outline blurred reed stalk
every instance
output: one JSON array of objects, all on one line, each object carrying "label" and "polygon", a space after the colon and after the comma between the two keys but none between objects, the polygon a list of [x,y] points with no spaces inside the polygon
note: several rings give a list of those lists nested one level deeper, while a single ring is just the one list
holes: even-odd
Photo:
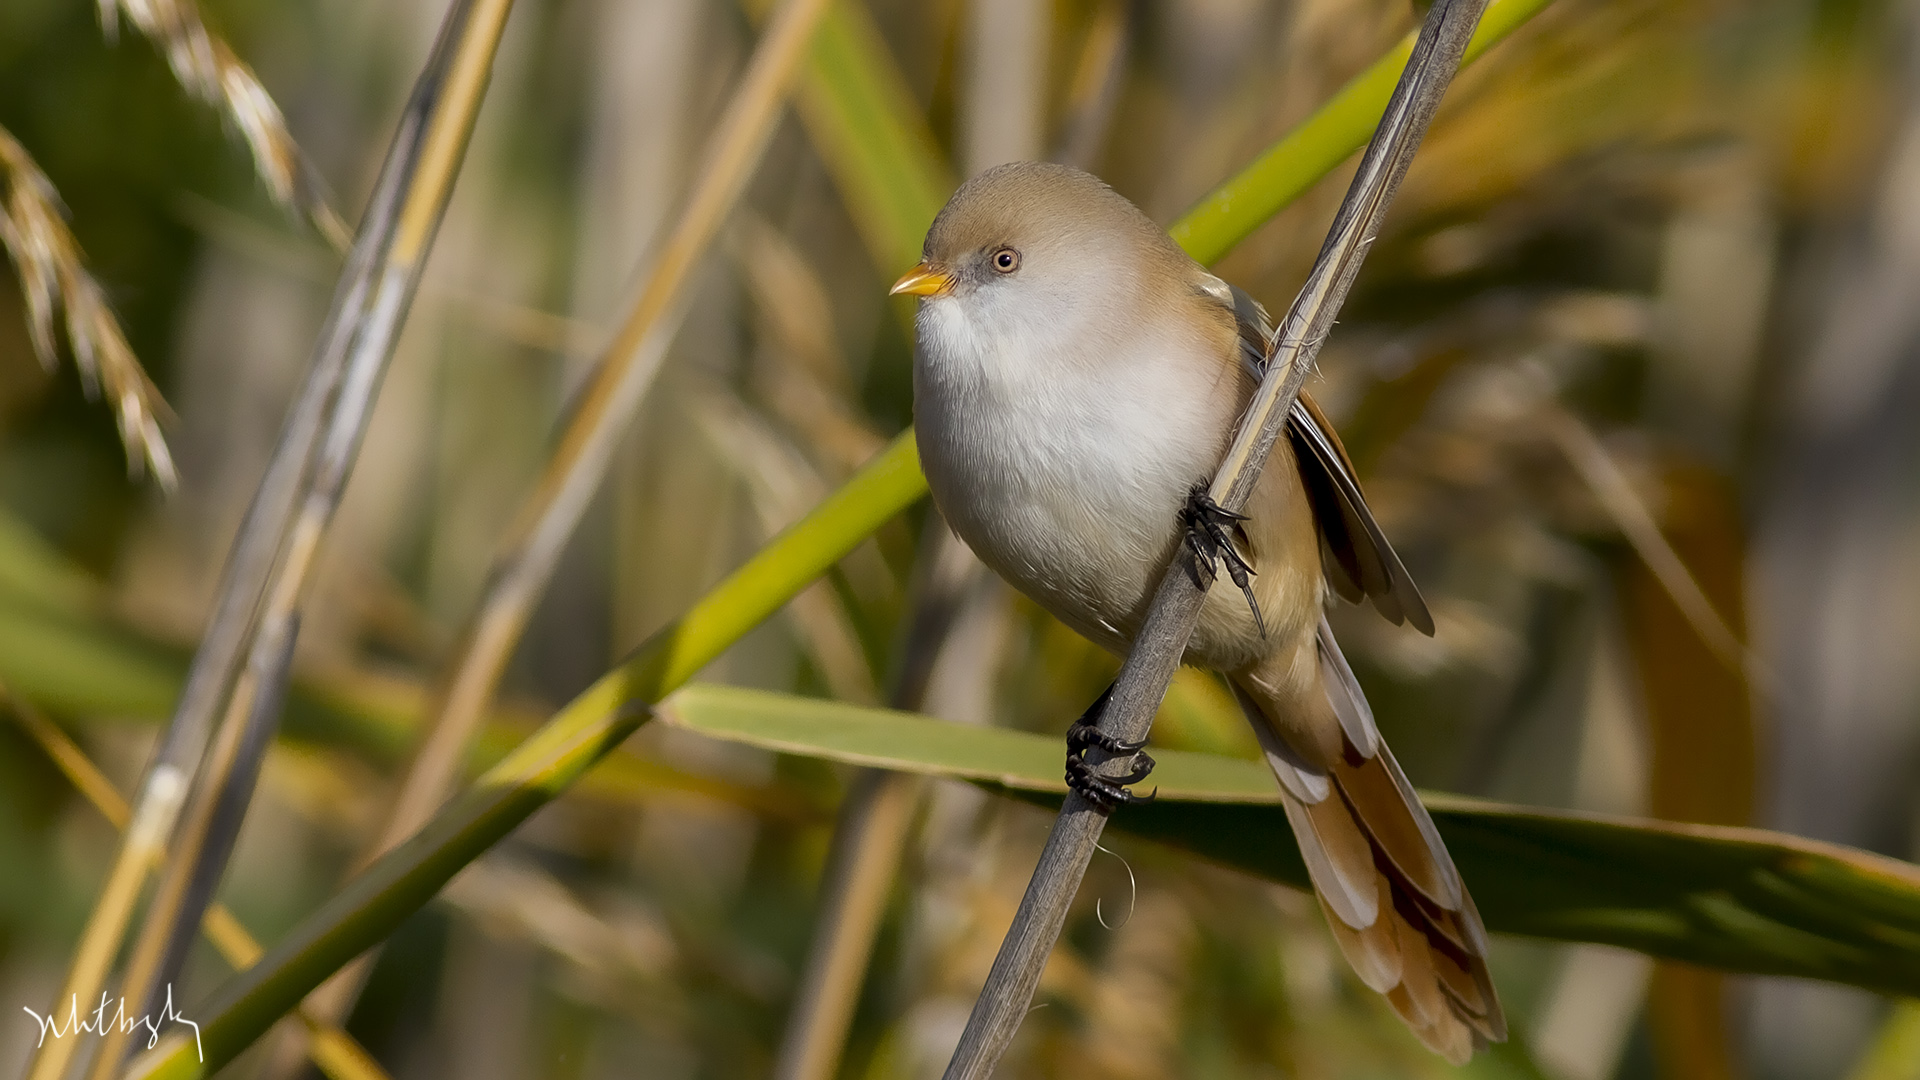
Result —
[{"label": "blurred reed stalk", "polygon": [[956,156],[969,177],[1003,162],[1035,159],[1044,155],[1049,41],[1054,14],[1049,6],[1022,0],[970,0],[966,6],[962,39],[965,107],[959,119],[961,145]]},{"label": "blurred reed stalk", "polygon": [[[1615,577],[1636,665],[1648,747],[1648,810],[1659,818],[1737,826],[1751,823],[1754,807],[1756,750],[1753,717],[1755,699],[1777,705],[1779,682],[1743,638],[1744,539],[1731,493],[1701,471],[1670,469],[1660,478],[1666,505],[1659,521],[1607,447],[1580,417],[1548,397],[1541,413],[1548,434],[1633,549],[1637,562]],[[1653,967],[1643,1007],[1661,1074],[1713,1080],[1742,1074],[1731,1042],[1724,979],[1717,971],[1663,961]]]},{"label": "blurred reed stalk", "polygon": [[[0,685],[0,700],[18,723],[84,797],[115,828],[124,832],[132,816],[125,798],[67,734],[25,700]],[[335,1025],[323,1023],[300,1009],[295,1016],[309,1031],[312,1062],[331,1080],[390,1080],[387,1074],[357,1041]],[[236,971],[252,966],[264,952],[257,940],[223,904],[210,904],[201,931],[226,962]]]},{"label": "blurred reed stalk", "polygon": [[[148,867],[165,848],[164,870],[129,961],[124,994],[142,1009],[173,976],[225,865],[257,764],[279,712],[270,706],[284,685],[309,570],[354,462],[379,387],[458,171],[512,0],[455,0],[403,114],[301,390],[230,553],[213,614],[171,721],[142,783],[129,829],[76,951],[60,1000],[75,994],[90,1000],[101,991],[130,921]],[[57,1039],[36,1052],[30,1080],[52,1080],[65,1074],[78,1041]],[[104,1039],[92,1074],[99,1079],[116,1073],[127,1044],[124,1031]]]},{"label": "blurred reed stalk", "polygon": [[1096,11],[1068,84],[1062,129],[1050,158],[1057,161],[1092,171],[1102,149],[1124,86],[1131,37],[1130,5],[1122,0],[1106,0]]},{"label": "blurred reed stalk", "polygon": [[137,476],[149,467],[164,490],[170,491],[177,485],[177,474],[158,422],[169,410],[139,363],[96,280],[86,271],[81,250],[64,221],[57,191],[29,154],[4,128],[0,128],[0,180],[4,180],[4,203],[0,203],[0,236],[19,277],[26,302],[28,330],[36,355],[49,372],[58,367],[57,312],[64,314],[64,330],[87,396],[96,398],[103,386],[110,400],[131,472]]},{"label": "blurred reed stalk", "polygon": [[[767,28],[708,145],[679,221],[596,371],[536,489],[523,506],[488,575],[488,589],[465,629],[435,696],[433,713],[385,828],[359,864],[364,867],[419,830],[454,790],[470,745],[529,618],[660,367],[680,323],[691,276],[744,191],[772,135],[794,74],[827,0],[788,0]],[[325,1016],[344,1016],[368,968],[364,961],[332,978],[312,1006]]]},{"label": "blurred reed stalk", "polygon": [[[837,818],[820,890],[821,894],[807,956],[773,1069],[774,1080],[829,1080],[837,1070],[873,948],[926,782],[910,773],[870,768],[858,770],[850,781]],[[936,516],[927,526],[916,565],[922,568],[888,695],[889,707],[911,712],[921,709],[937,662],[973,582],[984,569]]]},{"label": "blurred reed stalk", "polygon": [[276,203],[298,216],[306,218],[336,251],[345,251],[352,239],[351,232],[327,202],[319,176],[290,134],[278,107],[253,72],[222,39],[208,30],[194,0],[99,0],[99,16],[105,36],[114,41],[121,13],[160,50],[177,80],[191,95],[220,110],[243,138],[252,156],[256,171]]},{"label": "blurred reed stalk", "polygon": [[1663,534],[1653,513],[1635,491],[1631,482],[1593,430],[1565,408],[1549,404],[1543,414],[1547,432],[1637,554],[1714,657],[1765,698],[1772,699],[1777,691],[1777,680],[1716,609],[1701,586]]},{"label": "blurred reed stalk", "polygon": [[[1263,380],[1210,489],[1211,498],[1230,512],[1243,507],[1382,222],[1386,211],[1470,42],[1488,0],[1438,0],[1428,11],[1411,56],[1311,272],[1269,346]],[[1067,796],[1019,908],[945,1073],[948,1080],[980,1080],[990,1074],[1018,1031],[1108,815],[1076,792]],[[1143,743],[1193,629],[1213,571],[1182,549],[1165,571],[1147,616],[1097,723],[1101,733],[1120,742]],[[1096,773],[1111,779],[1125,776],[1137,754],[1088,754]]]}]

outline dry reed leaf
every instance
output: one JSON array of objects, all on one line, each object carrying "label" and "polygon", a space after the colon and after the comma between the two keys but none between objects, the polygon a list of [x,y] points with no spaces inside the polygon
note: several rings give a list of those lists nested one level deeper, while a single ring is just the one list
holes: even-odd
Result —
[{"label": "dry reed leaf", "polygon": [[103,386],[112,407],[133,475],[140,476],[147,467],[169,492],[177,482],[176,470],[160,430],[159,417],[167,413],[166,405],[134,355],[97,281],[84,269],[82,254],[63,217],[57,191],[23,147],[0,128],[0,183],[4,184],[4,200],[0,202],[0,236],[17,271],[27,305],[28,325],[35,352],[49,370],[58,363],[56,319],[63,312],[66,336],[88,396],[97,396]]},{"label": "dry reed leaf", "polygon": [[248,145],[258,175],[277,204],[308,218],[325,239],[339,252],[350,245],[351,233],[325,199],[298,146],[287,129],[281,112],[249,66],[239,59],[229,46],[207,29],[193,0],[98,0],[103,33],[111,40],[116,38],[120,13],[162,52],[175,77],[190,94],[222,112]]}]

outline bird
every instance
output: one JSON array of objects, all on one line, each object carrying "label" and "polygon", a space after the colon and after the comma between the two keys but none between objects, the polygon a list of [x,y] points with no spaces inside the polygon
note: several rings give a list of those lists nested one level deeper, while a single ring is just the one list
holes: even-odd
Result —
[{"label": "bird", "polygon": [[[1434,633],[1427,603],[1372,516],[1338,434],[1309,394],[1302,391],[1245,507],[1230,515],[1205,496],[1261,376],[1273,330],[1261,305],[1193,260],[1141,210],[1094,175],[1065,165],[1018,161],[988,169],[958,188],[930,226],[919,261],[890,291],[918,297],[913,368],[914,416],[920,460],[938,511],[982,562],[1073,630],[1123,656],[1141,627],[1159,578],[1182,543],[1221,557],[1241,590],[1209,590],[1182,660],[1223,674],[1257,736],[1328,925],[1361,982],[1383,995],[1427,1048],[1458,1064],[1507,1030],[1487,965],[1488,941],[1482,921],[1436,828],[1387,746],[1325,617],[1331,598],[1371,603],[1390,621]],[[1105,809],[1142,798],[1073,764],[1087,743],[1101,741],[1084,719],[1069,732],[1069,783]]]}]

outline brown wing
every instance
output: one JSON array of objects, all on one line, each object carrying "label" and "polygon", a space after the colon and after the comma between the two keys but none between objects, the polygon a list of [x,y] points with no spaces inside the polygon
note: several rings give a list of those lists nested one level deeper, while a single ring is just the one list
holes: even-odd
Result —
[{"label": "brown wing", "polygon": [[1435,633],[1432,617],[1419,590],[1371,514],[1354,473],[1352,463],[1333,428],[1311,397],[1303,391],[1294,403],[1287,430],[1320,529],[1329,579],[1342,597],[1356,603],[1370,597],[1379,611],[1394,624],[1408,622],[1427,635]]},{"label": "brown wing", "polygon": [[[1287,430],[1320,531],[1326,575],[1337,594],[1357,604],[1371,597],[1378,611],[1397,625],[1408,622],[1427,635],[1434,634],[1434,623],[1423,597],[1367,507],[1351,461],[1334,428],[1308,393],[1302,391],[1291,409]],[[1258,378],[1263,372],[1267,346],[1273,332],[1270,319],[1262,306],[1237,287],[1220,282],[1228,290],[1238,329],[1242,363]]]}]

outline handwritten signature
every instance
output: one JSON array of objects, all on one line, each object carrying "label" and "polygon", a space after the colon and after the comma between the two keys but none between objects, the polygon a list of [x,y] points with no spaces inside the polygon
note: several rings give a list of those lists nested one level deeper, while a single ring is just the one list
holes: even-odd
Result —
[{"label": "handwritten signature", "polygon": [[[131,1033],[142,1028],[149,1030],[148,1050],[156,1046],[162,1026],[170,1022],[193,1028],[197,1054],[204,1063],[204,1055],[200,1039],[200,1026],[180,1015],[174,1007],[171,983],[166,986],[165,1004],[157,1019],[151,1015],[134,1018],[127,1017],[125,998],[119,998],[117,1005],[103,992],[98,1008],[88,1014],[79,1014],[76,993],[71,1001],[69,1019],[63,1027],[57,1019],[57,1009],[44,1017],[30,1008],[22,1007],[40,1027],[40,1046],[50,1034],[55,1039],[83,1033],[103,1036],[116,1029],[124,1033]],[[114,1013],[109,1017],[108,1010],[111,1005]],[[90,1022],[82,1017],[92,1017]]]}]

